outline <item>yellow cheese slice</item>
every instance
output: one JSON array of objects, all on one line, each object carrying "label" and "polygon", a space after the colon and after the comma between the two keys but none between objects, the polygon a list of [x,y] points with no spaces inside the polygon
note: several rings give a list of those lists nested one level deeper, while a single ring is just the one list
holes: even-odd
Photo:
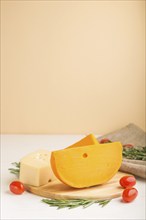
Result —
[{"label": "yellow cheese slice", "polygon": [[122,158],[122,146],[120,142],[112,142],[114,143],[98,144],[74,148],[67,148],[63,150],[53,151],[51,155],[51,166],[54,173],[62,182],[72,187],[79,188],[83,188],[105,183],[111,179],[116,173],[121,166]]},{"label": "yellow cheese slice", "polygon": [[66,148],[71,148],[75,147],[84,146],[98,144],[98,142],[96,138],[93,134],[90,134],[88,135],[82,139],[77,142],[73,144]]},{"label": "yellow cheese slice", "polygon": [[[99,143],[93,134],[90,134],[88,135],[82,139],[66,148],[67,149],[68,148],[81,147],[89,145],[91,146],[95,144],[99,144]],[[60,180],[61,180],[59,174],[58,176],[57,172],[55,172],[56,177]],[[54,164],[54,171],[56,169]]]}]

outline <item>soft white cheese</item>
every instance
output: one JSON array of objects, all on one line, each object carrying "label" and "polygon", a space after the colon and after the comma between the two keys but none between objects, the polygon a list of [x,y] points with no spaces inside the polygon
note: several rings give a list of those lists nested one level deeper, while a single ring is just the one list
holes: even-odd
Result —
[{"label": "soft white cheese", "polygon": [[57,179],[53,172],[51,168],[50,162],[51,152],[50,152],[46,150],[40,150],[23,157],[20,161],[20,172],[19,179],[22,183],[31,185],[36,186],[40,186],[46,184],[51,181],[53,181]]}]

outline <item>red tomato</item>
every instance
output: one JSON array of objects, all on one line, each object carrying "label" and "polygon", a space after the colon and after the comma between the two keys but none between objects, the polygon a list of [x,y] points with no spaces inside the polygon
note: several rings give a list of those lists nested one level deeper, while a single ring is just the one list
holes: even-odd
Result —
[{"label": "red tomato", "polygon": [[127,188],[123,191],[122,195],[123,201],[126,202],[131,202],[132,201],[137,197],[138,193],[137,189],[133,188]]},{"label": "red tomato", "polygon": [[105,138],[106,139],[101,139],[100,144],[107,143],[111,143],[111,141],[109,139]]},{"label": "red tomato", "polygon": [[13,181],[9,186],[11,192],[15,194],[21,194],[25,191],[25,187],[24,186],[21,182],[17,181]]},{"label": "red tomato", "polygon": [[131,148],[135,147],[131,144],[127,144],[123,145],[124,149],[126,147],[127,148]]},{"label": "red tomato", "polygon": [[119,182],[120,184],[123,188],[132,187],[136,184],[136,180],[134,176],[125,176],[121,178]]}]

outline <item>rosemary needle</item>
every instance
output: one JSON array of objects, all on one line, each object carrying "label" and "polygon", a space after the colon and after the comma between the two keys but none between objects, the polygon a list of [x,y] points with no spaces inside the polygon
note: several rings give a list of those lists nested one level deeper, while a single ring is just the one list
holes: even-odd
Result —
[{"label": "rosemary needle", "polygon": [[57,207],[57,209],[66,208],[72,209],[73,208],[81,207],[86,208],[93,204],[97,203],[102,207],[103,207],[109,203],[111,201],[109,200],[91,200],[79,199],[67,200],[51,199],[42,199],[42,203],[43,202],[47,204],[52,207]]},{"label": "rosemary needle", "polygon": [[19,176],[20,168],[20,161],[19,163],[15,162],[12,163],[12,165],[17,168],[10,168],[7,170],[11,171],[9,172],[16,175]]},{"label": "rosemary needle", "polygon": [[139,147],[135,148],[124,148],[123,151],[123,157],[129,159],[141,160],[146,161],[146,147]]}]

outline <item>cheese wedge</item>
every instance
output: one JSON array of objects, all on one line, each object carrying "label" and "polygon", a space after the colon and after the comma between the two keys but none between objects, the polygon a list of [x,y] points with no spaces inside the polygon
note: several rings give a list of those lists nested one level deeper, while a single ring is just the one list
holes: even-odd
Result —
[{"label": "cheese wedge", "polygon": [[[91,146],[95,144],[99,144],[99,143],[93,134],[90,134],[88,135],[82,139],[66,148],[66,149],[70,148],[81,147],[89,145]],[[56,171],[55,173],[56,177],[60,180],[61,180],[60,177]],[[54,166],[54,171],[55,169],[55,164]]]},{"label": "cheese wedge", "polygon": [[51,168],[50,162],[51,152],[50,152],[46,150],[39,150],[26,156],[21,159],[20,164],[20,172],[19,179],[22,183],[31,185],[36,186],[40,186],[46,184],[51,181],[53,181],[57,179],[53,172]]},{"label": "cheese wedge", "polygon": [[51,163],[52,169],[55,175],[64,183],[72,187],[79,188],[83,188],[105,183],[111,179],[116,173],[120,167],[122,160],[122,146],[120,142],[113,142],[115,143],[98,144],[80,147],[71,148],[67,148],[63,150],[54,151],[51,155]]},{"label": "cheese wedge", "polygon": [[75,147],[84,146],[98,144],[98,142],[94,135],[92,134],[90,134],[88,135],[82,139],[77,142],[73,144],[66,148],[71,148]]}]

